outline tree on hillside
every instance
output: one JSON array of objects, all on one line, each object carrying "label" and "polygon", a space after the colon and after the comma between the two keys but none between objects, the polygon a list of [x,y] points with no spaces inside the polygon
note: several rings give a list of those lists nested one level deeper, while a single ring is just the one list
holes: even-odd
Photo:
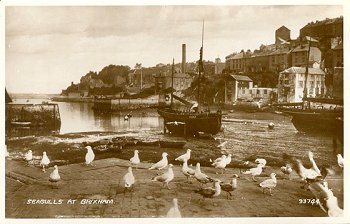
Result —
[{"label": "tree on hillside", "polygon": [[126,78],[129,72],[130,68],[129,66],[115,65],[110,65],[105,67],[99,72],[98,77],[106,84],[112,84],[116,76],[122,76]]}]

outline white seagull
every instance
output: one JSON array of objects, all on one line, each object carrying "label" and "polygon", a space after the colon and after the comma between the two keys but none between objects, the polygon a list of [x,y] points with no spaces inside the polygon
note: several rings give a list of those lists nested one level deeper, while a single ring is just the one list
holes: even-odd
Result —
[{"label": "white seagull", "polygon": [[200,163],[197,163],[196,166],[196,168],[194,176],[198,182],[199,181],[201,184],[205,184],[211,182],[212,182],[212,178],[211,178],[207,175],[201,172],[200,167]]},{"label": "white seagull", "polygon": [[85,156],[85,161],[86,165],[90,165],[93,161],[95,157],[95,155],[91,147],[92,146],[88,146],[84,147],[87,149],[87,152]]},{"label": "white seagull", "polygon": [[286,166],[282,166],[281,168],[281,172],[282,171],[284,175],[288,175],[288,178],[290,178],[290,174],[292,173],[292,168],[288,163]]},{"label": "white seagull", "polygon": [[271,173],[270,175],[271,179],[264,180],[264,181],[259,184],[259,186],[263,188],[263,192],[265,195],[265,189],[269,189],[270,193],[271,196],[272,194],[272,189],[276,187],[277,183],[276,175],[275,173]]},{"label": "white seagull", "polygon": [[163,188],[166,183],[167,188],[170,189],[168,183],[169,185],[169,182],[173,180],[174,176],[173,169],[172,170],[173,165],[171,164],[169,164],[168,169],[166,172],[161,175],[157,176],[152,178],[152,181],[156,181],[164,183],[163,184]]},{"label": "white seagull", "polygon": [[28,164],[29,166],[29,164],[33,159],[32,150],[28,150],[28,151],[25,155],[25,159]]},{"label": "white seagull", "polygon": [[132,189],[133,191],[135,180],[135,178],[132,171],[132,167],[128,167],[128,171],[127,172],[124,176],[123,178],[124,184],[124,194],[127,190]]},{"label": "white seagull", "polygon": [[266,160],[261,158],[257,158],[255,161],[255,163],[262,164],[263,165],[262,168],[266,168],[265,167],[267,163],[267,161]]},{"label": "white seagull", "polygon": [[225,159],[226,163],[226,165],[229,165],[231,162],[232,158],[232,154],[228,154]]},{"label": "white seagull", "polygon": [[184,154],[180,156],[175,159],[176,161],[180,161],[184,162],[186,159],[188,161],[190,158],[191,153],[191,149],[187,149],[187,152]]},{"label": "white seagull", "polygon": [[329,189],[326,183],[322,184],[318,182],[317,182],[310,185],[309,188],[311,191],[319,201],[319,204],[322,210],[327,213],[329,217],[342,217],[343,215],[343,211],[344,210],[339,207],[337,198],[334,195],[331,189]]},{"label": "white seagull", "polygon": [[42,159],[40,163],[40,167],[41,166],[44,168],[42,169],[44,173],[46,172],[45,167],[46,166],[48,166],[50,162],[50,161],[45,151],[43,153]]},{"label": "white seagull", "polygon": [[344,160],[341,154],[337,154],[337,160],[339,167],[343,168],[344,166]]},{"label": "white seagull", "polygon": [[168,163],[168,159],[167,158],[168,154],[165,152],[163,152],[162,155],[162,159],[158,162],[152,165],[149,169],[150,170],[156,169],[160,170],[166,167],[167,167]]},{"label": "white seagull", "polygon": [[319,174],[317,175],[321,175],[321,171],[320,170],[316,164],[315,160],[313,158],[314,155],[313,154],[310,150],[308,153],[308,155],[309,159],[312,164],[312,169],[313,169]]},{"label": "white seagull", "polygon": [[187,183],[192,183],[188,181],[190,180],[188,179],[193,176],[194,176],[195,172],[196,171],[188,167],[187,160],[184,160],[183,164],[182,169],[183,174],[187,177]]},{"label": "white seagull", "polygon": [[182,217],[181,213],[179,209],[178,202],[177,198],[174,198],[173,201],[173,205],[168,211],[166,217],[169,218],[180,218]]},{"label": "white seagull", "polygon": [[225,141],[223,142],[217,146],[217,147],[221,149],[225,149],[226,145],[228,142],[229,141]]},{"label": "white seagull", "polygon": [[258,181],[255,178],[255,176],[259,175],[263,172],[262,171],[263,164],[259,163],[257,167],[252,168],[241,173],[246,174],[250,174],[252,175],[252,179],[255,181]]},{"label": "white seagull", "polygon": [[214,182],[214,188],[210,187],[204,188],[202,188],[198,190],[194,190],[194,192],[201,194],[203,196],[203,200],[205,198],[211,198],[218,197],[221,193],[221,187],[220,185],[221,181],[217,179]]},{"label": "white seagull", "polygon": [[312,168],[307,169],[307,168],[304,167],[301,161],[302,160],[297,159],[296,161],[298,166],[298,172],[297,172],[302,179],[303,180],[310,179],[314,179],[319,176],[322,176],[319,173]]},{"label": "white seagull", "polygon": [[218,160],[218,161],[211,164],[213,166],[217,169],[221,169],[221,173],[222,175],[227,164],[226,157],[222,158],[224,159]]},{"label": "white seagull", "polygon": [[54,168],[53,172],[51,173],[49,177],[49,181],[54,184],[53,186],[52,184],[52,188],[55,184],[56,188],[58,186],[56,185],[60,180],[61,179],[59,174],[57,165],[55,165]]},{"label": "white seagull", "polygon": [[137,165],[140,163],[140,159],[138,154],[139,152],[138,150],[134,150],[134,156],[131,158],[130,159],[131,165],[135,165],[137,169]]},{"label": "white seagull", "polygon": [[209,159],[210,162],[213,162],[212,166],[215,166],[213,164],[218,162],[222,160],[225,160],[226,159],[226,155],[222,155],[222,156],[218,158],[213,161],[211,160],[213,159]]}]

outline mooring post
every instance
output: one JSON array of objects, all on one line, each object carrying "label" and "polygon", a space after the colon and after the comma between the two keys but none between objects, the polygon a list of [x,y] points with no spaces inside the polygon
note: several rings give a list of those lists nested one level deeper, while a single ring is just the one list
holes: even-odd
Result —
[{"label": "mooring post", "polygon": [[163,123],[163,133],[166,134],[166,122],[164,118]]}]

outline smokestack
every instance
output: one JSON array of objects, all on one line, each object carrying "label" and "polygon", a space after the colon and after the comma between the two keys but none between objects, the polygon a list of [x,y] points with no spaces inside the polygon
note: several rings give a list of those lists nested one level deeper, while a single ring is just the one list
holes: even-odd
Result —
[{"label": "smokestack", "polygon": [[182,73],[186,73],[186,44],[182,44]]}]

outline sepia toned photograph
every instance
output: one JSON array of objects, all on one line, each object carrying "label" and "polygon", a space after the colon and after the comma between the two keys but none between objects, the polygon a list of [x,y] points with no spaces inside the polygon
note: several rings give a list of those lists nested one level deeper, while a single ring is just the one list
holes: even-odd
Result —
[{"label": "sepia toned photograph", "polygon": [[5,221],[24,219],[78,219],[119,218],[192,218],[320,217],[332,222],[347,217],[344,209],[347,205],[344,195],[344,43],[346,30],[343,4],[275,5],[117,5],[21,5],[1,0],[3,26],[4,74],[5,101],[4,110],[4,149],[4,209]]}]

